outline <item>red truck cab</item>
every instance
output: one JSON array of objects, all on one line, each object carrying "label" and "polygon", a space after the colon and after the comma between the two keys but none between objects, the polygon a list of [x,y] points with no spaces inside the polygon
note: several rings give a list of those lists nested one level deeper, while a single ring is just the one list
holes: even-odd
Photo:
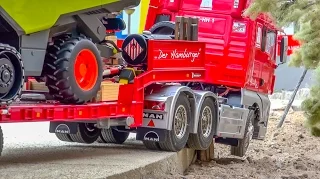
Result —
[{"label": "red truck cab", "polygon": [[199,17],[199,41],[206,42],[206,69],[212,69],[207,73],[215,73],[206,75],[206,82],[219,85],[242,88],[265,94],[273,94],[275,77],[274,72],[276,67],[276,58],[277,30],[270,18],[264,15],[259,16],[255,21],[242,16],[242,12],[250,5],[251,0],[151,0],[145,29],[150,29],[155,24],[161,22],[174,21],[176,16],[195,17]]}]

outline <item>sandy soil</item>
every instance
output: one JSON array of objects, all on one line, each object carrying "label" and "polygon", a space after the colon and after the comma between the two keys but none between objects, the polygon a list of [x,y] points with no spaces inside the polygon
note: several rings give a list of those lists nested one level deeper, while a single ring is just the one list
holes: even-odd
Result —
[{"label": "sandy soil", "polygon": [[258,179],[265,178],[270,178],[297,179],[312,178],[316,179],[320,178],[320,138],[312,137],[304,126],[305,119],[302,112],[291,112],[287,117],[282,129],[277,129],[276,127],[282,113],[283,112],[272,112],[272,116],[269,121],[269,127],[267,136],[264,141],[258,141],[256,140],[251,144],[247,153],[247,157],[239,158],[229,155],[229,147],[222,145],[215,145],[215,155],[216,159],[212,162],[206,163],[197,162],[189,168],[184,175],[174,175],[168,178],[186,178],[190,179],[197,178],[207,179],[224,178],[254,178]]}]

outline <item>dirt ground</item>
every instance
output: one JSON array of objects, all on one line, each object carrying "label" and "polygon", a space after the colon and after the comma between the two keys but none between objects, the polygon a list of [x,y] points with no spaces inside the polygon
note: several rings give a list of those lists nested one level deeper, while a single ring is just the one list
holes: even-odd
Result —
[{"label": "dirt ground", "polygon": [[247,153],[247,157],[242,158],[232,157],[229,153],[229,147],[222,145],[215,145],[215,160],[208,163],[197,162],[188,169],[184,175],[173,175],[168,178],[185,178],[190,179],[199,178],[203,179],[228,178],[244,178],[267,179],[271,178],[296,179],[303,179],[308,178],[316,179],[320,178],[320,138],[312,137],[304,126],[305,119],[302,112],[291,112],[287,117],[282,129],[277,129],[276,127],[283,112],[272,112],[272,116],[269,121],[267,136],[264,141],[255,140],[250,145]]}]

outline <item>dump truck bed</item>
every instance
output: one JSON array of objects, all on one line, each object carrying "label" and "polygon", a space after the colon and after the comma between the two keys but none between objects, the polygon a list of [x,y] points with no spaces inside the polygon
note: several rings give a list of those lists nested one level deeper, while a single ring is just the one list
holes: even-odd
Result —
[{"label": "dump truck bed", "polygon": [[84,11],[90,11],[96,9],[104,8],[108,9],[108,6],[113,6],[112,9],[116,8],[118,5],[120,9],[129,5],[129,6],[137,6],[141,0],[76,0],[30,0],[0,0],[0,15],[4,16],[7,21],[13,21],[23,30],[25,34],[28,34],[47,29],[51,28],[57,21],[60,16]]}]

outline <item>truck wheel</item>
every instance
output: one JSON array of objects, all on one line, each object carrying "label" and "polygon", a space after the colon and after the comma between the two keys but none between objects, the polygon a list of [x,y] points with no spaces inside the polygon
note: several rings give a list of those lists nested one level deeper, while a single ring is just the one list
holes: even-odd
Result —
[{"label": "truck wheel", "polygon": [[4,140],[2,128],[0,126],[0,157],[1,155],[3,150]]},{"label": "truck wheel", "polygon": [[143,141],[144,146],[148,149],[153,150],[161,150],[161,149],[158,142],[147,141]]},{"label": "truck wheel", "polygon": [[159,22],[155,24],[151,27],[149,31],[153,34],[170,35],[174,35],[175,31],[175,23],[171,21],[161,21],[163,22]]},{"label": "truck wheel", "polygon": [[4,44],[0,44],[0,103],[3,105],[7,105],[11,103],[17,99],[21,94],[25,80],[24,73],[24,69],[20,54],[14,47]]},{"label": "truck wheel", "polygon": [[55,40],[55,44],[52,48],[48,48],[48,53],[46,61],[46,65],[48,69],[46,73],[47,85],[52,96],[63,103],[74,103],[79,104],[87,102],[94,98],[99,90],[102,80],[102,73],[103,71],[101,58],[99,54],[99,51],[93,42],[83,37],[72,37],[68,39],[63,38]]},{"label": "truck wheel", "polygon": [[56,137],[61,141],[70,142],[74,142],[71,138],[69,134],[57,133],[55,133]]},{"label": "truck wheel", "polygon": [[248,116],[248,117],[245,128],[244,137],[243,139],[239,139],[238,142],[238,146],[231,146],[231,155],[242,157],[245,155],[248,148],[251,140],[252,140],[254,128],[253,129],[253,124],[255,117],[255,111],[251,110],[250,109]]},{"label": "truck wheel", "polygon": [[199,117],[198,127],[197,130],[197,134],[190,134],[188,142],[188,147],[197,150],[204,150],[208,149],[208,148],[213,141],[214,132],[215,128],[215,123],[216,113],[215,105],[213,100],[209,98],[206,98],[203,103],[201,109]]},{"label": "truck wheel", "polygon": [[78,126],[78,130],[77,134],[70,134],[72,141],[80,143],[85,143],[89,144],[94,142],[97,140],[101,133],[101,129],[96,128],[93,123],[79,123]]},{"label": "truck wheel", "polygon": [[186,146],[189,135],[189,126],[191,118],[191,108],[190,103],[186,95],[185,94],[181,94],[178,98],[176,103],[175,106],[173,119],[172,126],[172,130],[166,132],[166,141],[164,142],[160,142],[159,144],[161,149],[167,151],[172,151],[174,152],[179,151],[185,147]]},{"label": "truck wheel", "polygon": [[126,141],[130,133],[130,132],[121,132],[111,128],[107,129],[103,129],[101,130],[101,134],[98,139],[97,141],[100,143],[107,143],[122,144]]}]

